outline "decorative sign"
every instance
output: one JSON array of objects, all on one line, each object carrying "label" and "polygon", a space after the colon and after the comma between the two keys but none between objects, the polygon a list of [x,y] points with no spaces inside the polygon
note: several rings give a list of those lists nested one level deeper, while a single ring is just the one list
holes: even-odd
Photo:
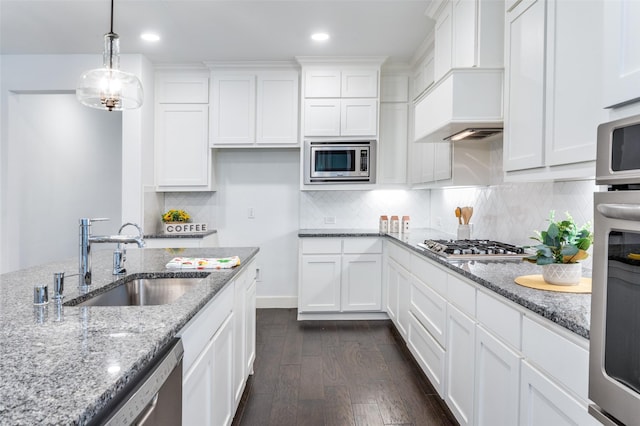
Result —
[{"label": "decorative sign", "polygon": [[206,223],[175,222],[172,223],[163,223],[164,231],[165,234],[173,234],[196,233],[203,233],[209,231]]}]

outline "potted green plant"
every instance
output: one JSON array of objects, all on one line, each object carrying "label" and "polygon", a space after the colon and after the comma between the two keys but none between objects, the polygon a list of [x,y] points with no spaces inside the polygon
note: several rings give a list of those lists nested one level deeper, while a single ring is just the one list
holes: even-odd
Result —
[{"label": "potted green plant", "polygon": [[570,214],[566,212],[566,220],[555,221],[555,213],[552,209],[548,220],[549,225],[546,231],[535,231],[536,235],[530,238],[539,242],[537,246],[529,246],[537,249],[535,254],[524,259],[530,262],[543,266],[543,278],[547,283],[559,285],[575,285],[579,283],[582,273],[582,265],[580,261],[588,257],[587,251],[593,242],[593,235],[590,230],[590,222],[579,228]]}]

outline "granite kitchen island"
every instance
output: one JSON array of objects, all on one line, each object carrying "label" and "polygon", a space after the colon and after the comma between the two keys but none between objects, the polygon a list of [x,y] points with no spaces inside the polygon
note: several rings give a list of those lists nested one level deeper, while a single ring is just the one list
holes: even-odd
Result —
[{"label": "granite kitchen island", "polygon": [[[151,360],[167,346],[181,329],[240,272],[260,250],[254,247],[238,248],[207,248],[175,250],[155,249],[128,250],[126,266],[128,276],[149,277],[203,277],[202,281],[171,304],[152,306],[87,307],[69,306],[76,299],[83,298],[78,289],[78,276],[68,277],[78,271],[78,262],[76,258],[0,275],[0,425],[67,424],[86,424],[149,364]],[[241,265],[232,269],[210,270],[169,270],[164,266],[176,255],[187,257],[219,257],[240,256]],[[93,277],[90,292],[111,285],[116,277],[112,275],[112,250],[93,251]],[[53,302],[52,278],[55,272],[66,272],[64,305]],[[33,286],[37,284],[48,284],[50,302],[43,307],[33,306]]]}]

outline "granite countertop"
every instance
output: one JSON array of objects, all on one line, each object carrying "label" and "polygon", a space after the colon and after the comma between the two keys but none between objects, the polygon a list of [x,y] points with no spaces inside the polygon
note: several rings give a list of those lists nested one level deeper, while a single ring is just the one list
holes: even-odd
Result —
[{"label": "granite countertop", "polygon": [[[541,273],[539,266],[519,260],[506,260],[486,261],[482,260],[454,261],[449,261],[442,257],[428,252],[417,247],[417,243],[421,243],[426,239],[455,239],[455,236],[431,229],[413,229],[407,234],[380,234],[378,230],[356,229],[303,229],[299,231],[299,237],[360,237],[375,236],[388,238],[442,265],[447,268],[464,276],[484,287],[585,338],[589,339],[591,295],[554,292],[534,289],[521,286],[515,283],[514,279],[519,276],[537,274]],[[583,275],[590,276],[592,271],[584,269]]]},{"label": "granite countertop", "polygon": [[[52,284],[54,272],[75,273],[78,269],[77,258],[0,275],[0,364],[1,370],[0,393],[0,425],[35,425],[86,424],[120,390],[162,350],[200,309],[222,289],[243,267],[224,270],[177,272],[167,270],[164,265],[176,255],[165,249],[128,250],[126,265],[128,275],[203,277],[203,281],[171,304],[154,306],[82,307],[61,305],[53,301],[43,307],[33,306],[33,285],[40,283],[49,284],[49,298],[53,296]],[[112,265],[112,250],[92,252],[93,276],[91,291],[107,286],[114,281],[111,271]],[[184,249],[179,254],[184,257],[218,257],[239,256],[243,265],[257,254],[259,248],[246,247],[242,248],[210,248]],[[82,296],[78,288],[78,277],[67,276],[65,282],[65,303]]]},{"label": "granite countertop", "polygon": [[191,238],[203,238],[210,235],[217,233],[217,230],[213,229],[214,230],[209,230],[205,232],[189,233],[173,233],[169,234],[165,233],[151,234],[145,234],[144,237],[146,239],[171,238],[180,238],[184,239]]}]

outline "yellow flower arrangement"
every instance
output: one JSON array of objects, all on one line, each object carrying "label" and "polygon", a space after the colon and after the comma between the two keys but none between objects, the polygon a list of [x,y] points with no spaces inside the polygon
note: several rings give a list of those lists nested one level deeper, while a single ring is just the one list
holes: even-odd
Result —
[{"label": "yellow flower arrangement", "polygon": [[162,221],[166,223],[167,222],[187,222],[190,220],[190,216],[187,212],[183,210],[178,210],[172,209],[165,212],[162,216]]}]

